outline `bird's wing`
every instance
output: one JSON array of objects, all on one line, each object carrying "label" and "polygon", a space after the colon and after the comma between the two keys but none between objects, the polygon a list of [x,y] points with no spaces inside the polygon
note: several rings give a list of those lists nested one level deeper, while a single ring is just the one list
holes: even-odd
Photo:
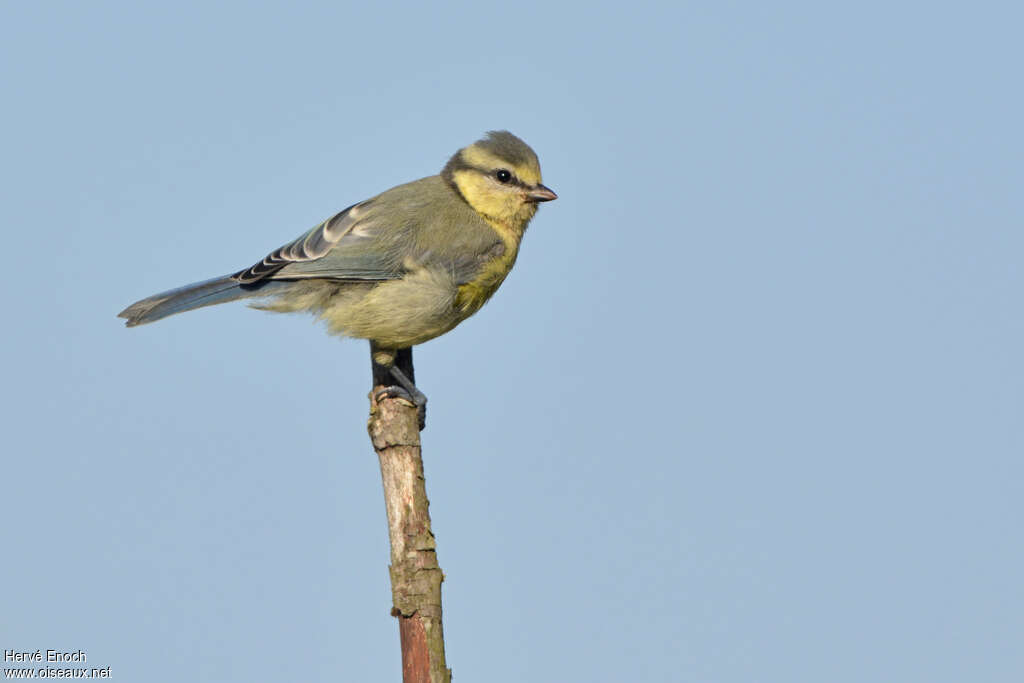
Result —
[{"label": "bird's wing", "polygon": [[445,271],[459,284],[471,281],[485,264],[505,251],[498,234],[438,177],[434,176],[402,185],[344,210],[306,233],[293,242],[274,251],[257,264],[232,276],[241,285],[257,284],[267,280],[327,279],[342,280],[388,280],[401,278],[409,268],[431,268]]},{"label": "bird's wing", "polygon": [[[385,227],[380,220],[374,220],[369,209],[375,200],[371,199],[351,206],[313,228],[292,242],[277,249],[249,268],[234,274],[231,278],[246,286],[270,279],[292,279],[325,278],[348,280],[382,280],[399,278],[402,273],[385,251],[375,247],[377,235]],[[330,253],[331,259],[324,259]]]}]

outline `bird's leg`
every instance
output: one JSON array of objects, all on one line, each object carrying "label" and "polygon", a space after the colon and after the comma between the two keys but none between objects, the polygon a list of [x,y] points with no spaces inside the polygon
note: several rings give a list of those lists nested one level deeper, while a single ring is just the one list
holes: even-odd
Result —
[{"label": "bird's leg", "polygon": [[371,341],[371,351],[373,375],[373,385],[382,387],[373,394],[376,401],[386,397],[398,397],[409,401],[417,407],[419,426],[421,430],[425,427],[427,397],[415,386],[415,376],[412,359],[412,348],[393,350],[380,348]]}]

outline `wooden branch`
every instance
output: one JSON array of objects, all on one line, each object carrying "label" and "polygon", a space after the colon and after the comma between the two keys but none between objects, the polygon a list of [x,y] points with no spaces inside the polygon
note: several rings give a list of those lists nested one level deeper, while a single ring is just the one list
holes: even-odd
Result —
[{"label": "wooden branch", "polygon": [[[442,625],[441,586],[444,576],[437,562],[435,541],[431,528],[422,462],[417,410],[411,403],[401,398],[383,398],[378,402],[374,400],[378,385],[370,395],[369,435],[380,461],[387,514],[391,551],[390,572],[393,602],[392,613],[399,621],[404,683],[450,683],[452,672],[446,667]],[[407,363],[411,369],[411,351]]]}]

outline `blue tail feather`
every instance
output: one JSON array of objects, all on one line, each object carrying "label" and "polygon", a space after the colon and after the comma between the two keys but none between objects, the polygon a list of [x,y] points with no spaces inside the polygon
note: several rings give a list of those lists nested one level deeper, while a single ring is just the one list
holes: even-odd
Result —
[{"label": "blue tail feather", "polygon": [[[243,287],[229,275],[191,284],[154,295],[134,303],[117,315],[126,319],[126,326],[130,327],[152,322],[177,313],[243,298],[264,296],[268,293],[265,286],[255,287]],[[266,282],[267,285],[279,283]]]}]

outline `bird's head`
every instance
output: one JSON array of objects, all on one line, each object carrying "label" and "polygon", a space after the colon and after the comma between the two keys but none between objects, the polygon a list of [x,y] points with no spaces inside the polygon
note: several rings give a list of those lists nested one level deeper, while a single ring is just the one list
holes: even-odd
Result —
[{"label": "bird's head", "polygon": [[541,183],[540,165],[535,153],[526,143],[507,131],[491,131],[482,139],[458,151],[448,162],[442,172],[442,176],[475,210],[486,218],[522,230],[535,213],[539,202],[554,200],[558,195]]}]

